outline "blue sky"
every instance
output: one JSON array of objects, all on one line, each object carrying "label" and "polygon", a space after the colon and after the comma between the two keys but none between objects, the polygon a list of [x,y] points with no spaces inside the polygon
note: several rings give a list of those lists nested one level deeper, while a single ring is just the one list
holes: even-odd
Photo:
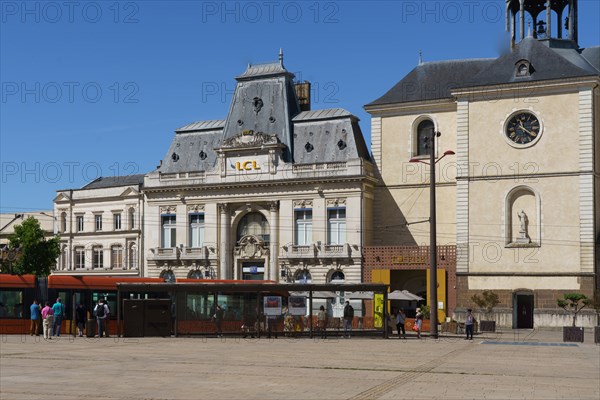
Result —
[{"label": "blue sky", "polygon": [[[370,144],[370,119],[363,106],[386,92],[416,65],[422,49],[424,61],[496,57],[509,44],[504,29],[504,0],[478,1],[266,1],[1,1],[0,37],[0,157],[1,167],[0,213],[52,208],[52,200],[57,189],[76,188],[97,177],[149,172],[162,159],[177,128],[196,120],[225,118],[235,85],[234,77],[244,71],[248,63],[276,61],[279,48],[283,49],[285,66],[299,78],[313,82],[313,109],[342,107],[361,118],[361,128]],[[580,46],[587,47],[600,44],[600,2],[591,0],[579,2]]]}]

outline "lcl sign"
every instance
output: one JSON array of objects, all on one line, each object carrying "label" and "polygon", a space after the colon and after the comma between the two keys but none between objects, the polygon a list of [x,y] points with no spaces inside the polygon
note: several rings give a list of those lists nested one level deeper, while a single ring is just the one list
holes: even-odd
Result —
[{"label": "lcl sign", "polygon": [[235,169],[238,171],[242,171],[259,170],[261,169],[256,160],[251,160],[247,161],[241,162],[236,162],[235,165]]}]

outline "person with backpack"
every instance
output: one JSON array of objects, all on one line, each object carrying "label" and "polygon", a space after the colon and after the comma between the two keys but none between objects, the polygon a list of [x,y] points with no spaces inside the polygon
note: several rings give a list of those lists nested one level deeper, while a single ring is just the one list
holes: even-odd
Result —
[{"label": "person with backpack", "polygon": [[105,332],[105,324],[106,318],[108,314],[108,308],[105,304],[103,299],[99,299],[98,303],[94,309],[94,313],[96,317],[97,321],[98,329],[98,337],[102,337]]},{"label": "person with backpack", "polygon": [[403,309],[399,308],[395,316],[396,328],[397,328],[398,338],[401,338],[401,332],[404,339],[406,339],[405,324],[405,322],[406,316]]},{"label": "person with backpack", "polygon": [[345,306],[343,312],[344,335],[345,338],[350,338],[350,335],[352,331],[352,327],[354,316],[354,310],[352,306],[350,305],[349,301],[345,301]]}]

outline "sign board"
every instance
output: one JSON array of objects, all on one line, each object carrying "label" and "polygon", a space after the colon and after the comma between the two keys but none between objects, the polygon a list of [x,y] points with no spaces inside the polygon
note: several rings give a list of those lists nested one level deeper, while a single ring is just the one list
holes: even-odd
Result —
[{"label": "sign board", "polygon": [[264,315],[270,316],[280,316],[282,312],[282,296],[265,296],[263,299],[263,311]]},{"label": "sign board", "polygon": [[290,315],[299,316],[306,315],[307,311],[307,302],[305,296],[288,296],[288,311]]}]

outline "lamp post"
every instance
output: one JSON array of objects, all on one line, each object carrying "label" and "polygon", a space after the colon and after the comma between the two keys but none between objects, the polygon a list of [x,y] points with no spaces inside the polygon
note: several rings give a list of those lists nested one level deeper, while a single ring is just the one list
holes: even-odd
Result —
[{"label": "lamp post", "polygon": [[419,162],[430,166],[430,259],[430,336],[438,338],[438,315],[437,292],[437,252],[436,229],[436,189],[435,184],[436,180],[435,173],[435,166],[443,157],[456,154],[450,150],[445,151],[443,155],[436,161],[435,158],[435,138],[441,136],[441,133],[436,131],[432,128],[430,136],[424,138],[426,146],[430,151],[428,163],[418,158],[411,158],[409,162]]}]

